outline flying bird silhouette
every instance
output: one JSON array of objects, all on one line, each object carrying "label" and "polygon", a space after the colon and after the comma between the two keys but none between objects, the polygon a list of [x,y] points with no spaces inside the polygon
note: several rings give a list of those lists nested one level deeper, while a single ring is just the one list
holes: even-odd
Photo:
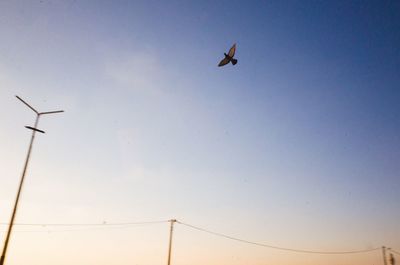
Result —
[{"label": "flying bird silhouette", "polygon": [[230,62],[234,65],[238,62],[236,61],[238,60],[233,58],[235,54],[236,48],[236,44],[234,44],[230,49],[228,53],[229,54],[224,53],[225,57],[223,60],[222,59],[218,65],[220,67],[225,65],[229,63]]}]

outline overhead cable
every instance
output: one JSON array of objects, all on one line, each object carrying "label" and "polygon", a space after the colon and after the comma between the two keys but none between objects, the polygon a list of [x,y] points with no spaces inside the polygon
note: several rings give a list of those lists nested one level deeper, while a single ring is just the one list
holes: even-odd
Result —
[{"label": "overhead cable", "polygon": [[[13,225],[18,226],[31,226],[50,227],[75,227],[96,226],[122,226],[139,225],[154,224],[163,223],[167,223],[168,221],[166,220],[164,221],[156,221],[136,222],[131,222],[111,223],[106,222],[100,223],[16,223]],[[10,225],[7,223],[0,223],[0,225]]]},{"label": "overhead cable", "polygon": [[274,249],[285,251],[297,252],[297,253],[320,254],[354,254],[370,252],[378,250],[382,249],[380,248],[373,248],[360,250],[344,251],[317,251],[300,249],[296,249],[265,244],[246,240],[227,235],[221,233],[215,232],[202,228],[189,224],[178,221],[177,222],[177,223],[193,229],[211,234],[221,237],[240,242],[253,245]]}]

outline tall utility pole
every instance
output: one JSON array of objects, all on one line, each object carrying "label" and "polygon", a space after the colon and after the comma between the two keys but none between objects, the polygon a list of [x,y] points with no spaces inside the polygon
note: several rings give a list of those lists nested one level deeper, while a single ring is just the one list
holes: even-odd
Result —
[{"label": "tall utility pole", "polygon": [[383,260],[383,264],[386,265],[387,265],[386,252],[386,247],[384,246],[382,246],[382,250]]},{"label": "tall utility pole", "polygon": [[171,259],[172,242],[173,233],[174,223],[178,221],[175,219],[171,219],[170,221],[169,219],[170,225],[170,232],[169,243],[168,256],[168,260],[167,265],[170,265]]},{"label": "tall utility pole", "polygon": [[62,110],[43,112],[39,112],[26,102],[20,98],[21,97],[16,96],[19,100],[36,113],[36,117],[34,127],[28,126],[24,126],[28,129],[32,130],[32,134],[27,154],[22,174],[14,206],[12,214],[7,233],[3,249],[2,254],[0,258],[0,265],[4,265],[8,245],[13,226],[18,206],[18,204],[27,169],[34,140],[36,132],[45,133],[44,131],[37,129],[38,122],[41,115],[51,114],[65,112]]}]

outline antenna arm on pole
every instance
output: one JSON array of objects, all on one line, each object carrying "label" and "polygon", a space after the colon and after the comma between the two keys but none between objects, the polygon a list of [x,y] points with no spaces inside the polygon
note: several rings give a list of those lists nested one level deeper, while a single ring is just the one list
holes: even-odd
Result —
[{"label": "antenna arm on pole", "polygon": [[16,94],[16,98],[17,98],[32,110],[37,114],[39,115],[39,112],[31,106],[25,101],[18,96]]},{"label": "antenna arm on pole", "polygon": [[50,114],[61,113],[65,111],[63,110],[59,110],[55,111],[51,111],[38,113],[38,115]]}]

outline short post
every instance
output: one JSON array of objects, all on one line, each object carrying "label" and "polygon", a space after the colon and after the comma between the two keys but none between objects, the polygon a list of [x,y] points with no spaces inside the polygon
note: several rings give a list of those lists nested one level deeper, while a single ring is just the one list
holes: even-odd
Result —
[{"label": "short post", "polygon": [[170,265],[171,259],[172,242],[173,233],[174,223],[178,221],[175,219],[171,219],[170,221],[169,219],[170,225],[170,232],[169,241],[168,258],[167,265]]},{"label": "short post", "polygon": [[382,246],[382,250],[383,260],[383,264],[386,265],[387,265],[386,252],[386,247],[384,246]]}]

